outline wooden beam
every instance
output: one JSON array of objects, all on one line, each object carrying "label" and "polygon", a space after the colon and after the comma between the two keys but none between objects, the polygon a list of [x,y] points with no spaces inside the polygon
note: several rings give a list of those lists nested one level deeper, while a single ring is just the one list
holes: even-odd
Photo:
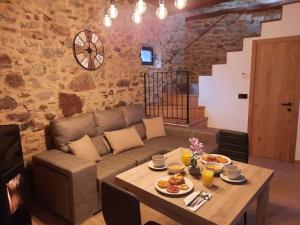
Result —
[{"label": "wooden beam", "polygon": [[281,0],[279,1],[267,4],[262,4],[251,6],[245,6],[233,8],[223,9],[211,12],[209,12],[193,16],[187,17],[185,19],[186,22],[190,21],[195,20],[213,17],[219,16],[224,14],[235,13],[240,13],[238,14],[245,13],[256,12],[263,11],[271,9],[280,9],[283,5],[288,4],[294,3],[296,2],[300,2],[300,0]]}]

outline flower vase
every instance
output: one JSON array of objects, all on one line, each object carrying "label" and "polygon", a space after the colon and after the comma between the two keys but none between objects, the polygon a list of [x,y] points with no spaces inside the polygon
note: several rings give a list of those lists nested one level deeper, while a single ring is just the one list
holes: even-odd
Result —
[{"label": "flower vase", "polygon": [[201,167],[197,166],[197,159],[196,161],[195,156],[194,153],[190,160],[190,165],[188,169],[189,173],[193,176],[199,176],[200,174],[200,168]]}]

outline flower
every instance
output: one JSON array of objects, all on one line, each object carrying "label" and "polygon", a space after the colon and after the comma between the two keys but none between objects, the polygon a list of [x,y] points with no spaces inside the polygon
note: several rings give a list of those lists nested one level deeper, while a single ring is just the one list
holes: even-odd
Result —
[{"label": "flower", "polygon": [[192,137],[194,138],[189,138],[191,152],[192,150],[195,155],[195,153],[202,154],[203,152],[203,147],[204,147],[203,143],[200,142],[198,138]]}]

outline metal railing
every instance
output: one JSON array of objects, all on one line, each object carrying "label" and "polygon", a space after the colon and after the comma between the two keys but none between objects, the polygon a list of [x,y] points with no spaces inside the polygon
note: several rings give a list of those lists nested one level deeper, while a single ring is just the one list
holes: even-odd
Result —
[{"label": "metal railing", "polygon": [[170,72],[152,72],[144,74],[144,81],[145,111],[147,116],[160,116],[171,119],[181,120],[189,124],[189,78],[190,74],[189,71],[172,71]]}]

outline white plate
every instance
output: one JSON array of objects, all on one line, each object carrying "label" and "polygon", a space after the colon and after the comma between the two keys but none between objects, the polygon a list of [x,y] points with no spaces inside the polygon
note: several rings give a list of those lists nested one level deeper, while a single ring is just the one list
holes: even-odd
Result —
[{"label": "white plate", "polygon": [[[209,154],[207,155],[216,156],[214,157],[220,156],[225,158],[229,161],[226,163],[221,163],[219,164],[228,165],[232,163],[232,162],[230,158],[226,156],[218,154]],[[203,155],[201,156],[200,157],[201,162],[205,164],[208,163],[208,162],[203,159]]]},{"label": "white plate", "polygon": [[148,166],[150,169],[157,170],[166,170],[167,169],[167,165],[166,165],[163,167],[156,167],[153,165],[153,161],[149,161]]},{"label": "white plate", "polygon": [[238,179],[234,179],[234,180],[229,178],[223,173],[220,174],[221,179],[222,179],[229,182],[234,183],[241,183],[246,181],[246,179],[244,175],[242,174]]},{"label": "white plate", "polygon": [[179,192],[175,193],[171,193],[166,190],[166,188],[161,188],[157,185],[158,181],[163,180],[169,181],[167,180],[171,177],[169,176],[165,176],[160,178],[155,181],[155,185],[154,185],[156,190],[161,193],[168,195],[174,196],[183,195],[188,193],[192,191],[194,186],[192,182],[192,181],[187,178],[184,177],[185,181],[185,182],[189,187],[189,189],[185,190],[179,190]]}]

